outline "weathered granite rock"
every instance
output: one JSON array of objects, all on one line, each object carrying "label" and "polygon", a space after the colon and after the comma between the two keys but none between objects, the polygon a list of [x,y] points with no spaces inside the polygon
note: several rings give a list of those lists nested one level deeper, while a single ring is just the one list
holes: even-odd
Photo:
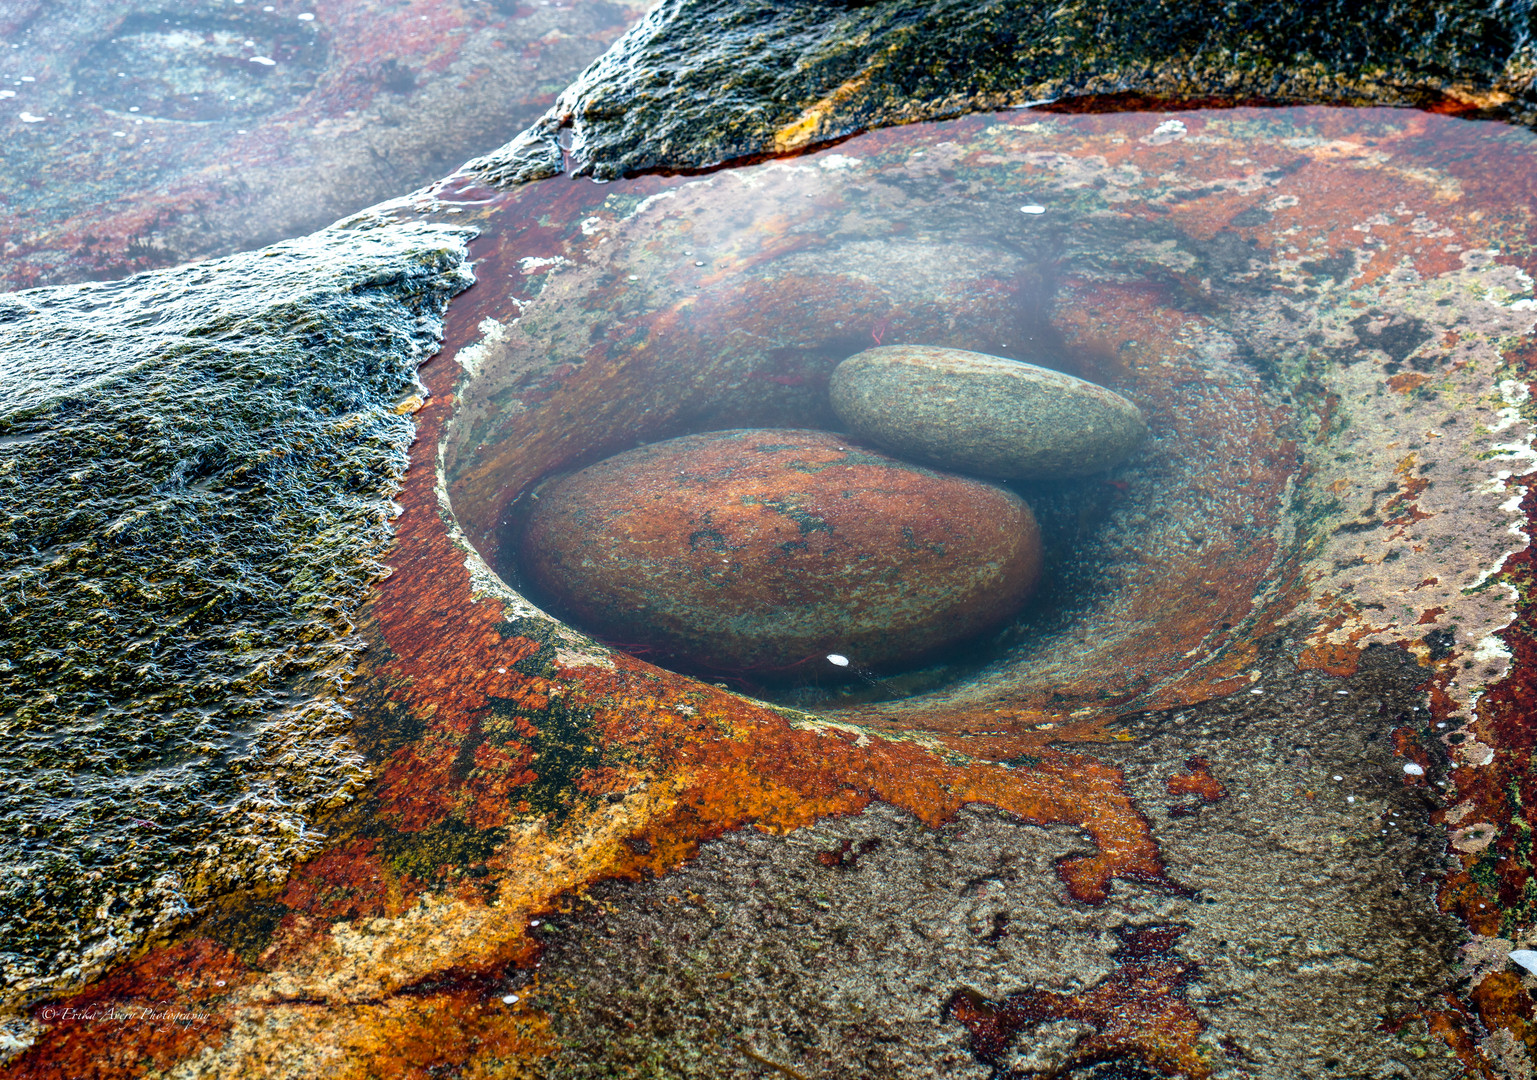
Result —
[{"label": "weathered granite rock", "polygon": [[947,468],[1003,478],[1043,478],[1084,476],[1110,467],[1126,457],[1147,432],[1140,410],[1128,399],[1094,383],[1040,366],[963,350],[917,345],[894,345],[867,350],[845,360],[834,372],[829,386],[834,409],[857,433],[896,453]]},{"label": "weathered granite rock", "polygon": [[997,487],[899,462],[835,435],[816,431],[761,429],[691,435],[620,454],[542,488],[524,530],[523,567],[540,589],[574,620],[662,662],[719,671],[743,671],[763,680],[827,669],[830,651],[872,666],[909,661],[999,625],[1020,606],[1039,574],[1040,548],[1036,520],[1023,500]]},{"label": "weathered granite rock", "polygon": [[0,49],[8,62],[0,94],[0,142],[7,148],[0,178],[1,289],[123,277],[129,273],[254,248],[315,229],[441,176],[466,158],[510,137],[543,114],[559,89],[644,13],[645,0],[575,0],[558,4],[469,2],[427,5],[360,3],[149,5],[129,0],[84,0],[66,5],[0,3]]},{"label": "weathered granite rock", "polygon": [[0,297],[0,575],[9,589],[0,608],[0,772],[12,779],[0,797],[0,961],[6,998],[35,994],[91,977],[222,889],[279,876],[319,845],[312,815],[355,794],[365,778],[341,698],[359,659],[351,619],[379,575],[416,410],[427,393],[414,371],[436,348],[449,295],[469,286],[465,230],[421,223],[326,233],[214,262],[140,276],[128,282],[56,287]]},{"label": "weathered granite rock", "polygon": [[540,121],[508,145],[471,164],[483,177],[511,183],[571,170],[606,180],[658,168],[695,168],[766,153],[793,151],[869,129],[1007,107],[1082,108],[1094,98],[1102,108],[1146,107],[1159,102],[1199,104],[1305,102],[1415,106],[1529,124],[1537,118],[1531,7],[1456,0],[1365,9],[1340,2],[1301,5],[1284,0],[1233,6],[1079,0],[1060,3],[899,0],[830,4],[816,0],[673,0],[658,5],[565,91]]}]

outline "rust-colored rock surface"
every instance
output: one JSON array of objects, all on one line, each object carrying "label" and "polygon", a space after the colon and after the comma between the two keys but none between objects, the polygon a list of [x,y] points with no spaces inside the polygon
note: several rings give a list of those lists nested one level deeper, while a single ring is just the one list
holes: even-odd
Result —
[{"label": "rust-colored rock surface", "polygon": [[[352,743],[374,778],[364,794],[319,821],[324,850],[272,885],[230,897],[76,996],[29,1007],[14,1076],[523,1076],[844,1077],[1132,1076],[1505,1078],[1532,1074],[1534,981],[1507,959],[1535,942],[1529,808],[1533,802],[1533,444],[1533,140],[1511,128],[1401,111],[1235,109],[1158,115],[1001,115],[873,133],[813,155],[720,173],[488,191],[459,178],[399,210],[478,223],[477,285],[450,308],[444,355],[428,365],[388,577],[357,627],[367,664],[349,691]],[[931,341],[1003,355],[1036,355],[1138,400],[1150,435],[1122,474],[1030,496],[1050,559],[1032,626],[1005,663],[925,693],[840,708],[768,706],[594,641],[542,613],[489,569],[505,561],[507,504],[539,480],[650,442],[723,427],[825,425],[826,378],[839,360],[871,344]],[[183,1023],[155,1020],[150,1008],[197,1014]]]},{"label": "rust-colored rock surface", "polygon": [[1036,581],[1041,559],[1039,528],[1024,500],[1000,487],[911,465],[838,435],[807,430],[753,429],[694,435],[634,449],[538,489],[521,545],[523,567],[534,585],[576,623],[660,663],[774,679],[810,674],[843,675],[848,663],[828,662],[829,652],[860,667],[907,663],[1000,625],[1016,611]]}]

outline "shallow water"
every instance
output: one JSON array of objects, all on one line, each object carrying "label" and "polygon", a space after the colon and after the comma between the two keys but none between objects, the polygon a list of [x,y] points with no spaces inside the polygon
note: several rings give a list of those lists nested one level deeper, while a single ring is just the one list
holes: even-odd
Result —
[{"label": "shallow water", "polygon": [[[1043,594],[1010,627],[928,671],[878,672],[884,687],[800,689],[786,699],[879,723],[1002,728],[1189,703],[1245,684],[1257,641],[1313,603],[1298,578],[1338,575],[1341,597],[1354,590],[1341,566],[1361,532],[1335,529],[1385,503],[1382,485],[1412,483],[1453,444],[1428,435],[1445,410],[1414,388],[1443,377],[1467,386],[1469,427],[1498,423],[1500,350],[1529,325],[1530,279],[1492,242],[1521,205],[1472,206],[1479,177],[1458,175],[1459,152],[1525,153],[1529,137],[1511,130],[1388,111],[1239,110],[1162,116],[1042,117],[1022,112],[864,135],[818,154],[692,178],[646,178],[596,187],[556,180],[497,197],[496,228],[477,242],[483,283],[449,316],[452,354],[469,369],[444,459],[450,501],[471,542],[515,584],[518,503],[537,482],[648,441],[730,427],[841,427],[825,399],[829,370],[847,355],[883,342],[942,345],[1026,360],[1098,381],[1139,402],[1152,435],[1127,463],[1085,482],[1016,484],[1046,525],[1048,566]],[[1453,561],[1423,557],[1439,526],[1414,522],[1367,561],[1393,580],[1436,563],[1441,581],[1409,599],[1415,638],[1450,625],[1452,603],[1504,550],[1496,532]],[[1458,477],[1435,476],[1439,498],[1480,503],[1498,517],[1487,479],[1457,464]],[[1356,642],[1387,639],[1406,618],[1403,603]],[[1461,630],[1474,642],[1500,623],[1496,603]],[[438,193],[453,210],[452,182]]]},{"label": "shallow water", "polygon": [[9,3],[0,9],[0,137],[7,147],[0,165],[0,289],[122,277],[132,272],[245,250],[309,232],[350,213],[441,177],[471,156],[501,143],[540,116],[560,89],[640,16],[644,6],[634,0],[391,2],[319,2],[236,0],[156,4],[140,0],[83,0],[67,4]]},{"label": "shallow water", "polygon": [[[1525,849],[1481,846],[1488,832],[1453,833],[1469,871],[1433,897],[1441,791],[1484,791],[1489,734],[1523,693],[1511,676],[1509,555],[1526,545],[1523,475],[1534,456],[1522,350],[1533,328],[1531,135],[1507,128],[1389,110],[1239,110],[1053,117],[1021,112],[867,134],[814,154],[693,177],[647,177],[599,186],[555,180],[500,195],[452,180],[421,211],[489,224],[474,249],[482,282],[449,312],[446,359],[432,386],[455,397],[443,415],[440,499],[480,557],[516,589],[518,501],[543,479],[657,438],[749,425],[838,426],[825,401],[826,375],[841,358],[876,343],[942,344],[1039,362],[1110,385],[1142,405],[1152,433],[1137,455],[1096,483],[1015,486],[1038,506],[1050,539],[1047,588],[1010,628],[941,666],[875,675],[875,685],[732,688],[776,697],[807,730],[912,739],[1014,772],[1023,791],[1055,791],[1058,754],[1109,769],[1144,811],[1159,870],[1121,870],[1113,890],[1085,884],[1067,839],[989,836],[979,861],[1005,884],[965,918],[974,926],[1003,918],[1022,943],[1002,956],[982,949],[989,937],[892,936],[891,916],[862,910],[868,886],[838,877],[869,844],[898,846],[865,864],[901,877],[906,823],[873,819],[757,852],[750,836],[719,841],[674,883],[604,889],[596,906],[572,912],[545,969],[623,1007],[578,1006],[561,1028],[575,1076],[668,1049],[689,1076],[739,1071],[742,1051],[678,1036],[665,1017],[685,1007],[717,1024],[748,1008],[758,1054],[839,1072],[874,1056],[898,1072],[960,1050],[952,1028],[929,1028],[919,999],[871,975],[891,962],[926,985],[961,987],[943,1015],[967,1028],[973,1060],[1042,1076],[1097,1060],[1134,1060],[1171,1075],[1453,1074],[1430,1036],[1460,931],[1434,911],[1455,911],[1485,939],[1528,940]],[[776,956],[742,991],[701,989],[695,941],[734,952],[734,922],[763,879],[837,915],[826,926],[762,928],[752,942]],[[507,591],[514,628],[547,627],[570,702],[626,711],[603,671],[645,672]],[[773,1010],[808,981],[858,1015],[909,1025],[899,1049],[805,1035]],[[1003,869],[1011,850],[1059,867],[1070,899],[1045,905]],[[1026,944],[1040,935],[1102,950],[1045,973]],[[1172,933],[1157,946],[1106,942],[1103,919]],[[801,883],[796,847],[828,843],[845,853]],[[1089,774],[1067,782],[1091,817],[1115,805]],[[1143,1018],[1122,1036],[1097,1010],[1104,995]],[[795,951],[800,933],[848,946],[849,954]],[[766,746],[757,762],[765,778],[799,770]],[[1095,833],[1101,860],[1143,849],[1125,840]],[[596,973],[652,970],[643,992]],[[952,840],[988,836],[994,824],[966,819]],[[664,913],[674,894],[698,898],[677,920]],[[569,1006],[553,991],[534,999],[551,1010]]]},{"label": "shallow water", "polygon": [[[365,236],[385,218],[473,225],[476,284],[448,307],[444,351],[421,372],[431,395],[371,403],[402,449],[399,414],[422,407],[402,492],[388,475],[367,494],[400,501],[392,568],[361,620],[371,650],[348,700],[358,717],[332,762],[365,761],[374,779],[355,811],[337,811],[329,848],[284,884],[199,925],[196,938],[229,966],[227,1067],[269,1044],[264,1025],[315,1000],[373,1003],[446,991],[478,1023],[516,990],[545,1013],[570,1057],[550,1075],[606,1075],[662,1054],[684,1075],[747,1075],[767,1060],[840,1076],[859,1066],[904,1075],[1046,1074],[1123,1061],[1170,1075],[1327,1074],[1451,1076],[1432,1030],[1465,924],[1484,942],[1533,943],[1529,850],[1489,824],[1497,798],[1537,795],[1484,741],[1523,706],[1511,664],[1533,432],[1525,380],[1533,322],[1532,135],[1509,128],[1394,110],[1236,110],[1078,116],[1020,111],[866,134],[815,153],[694,176],[646,176],[602,185],[559,178],[500,193],[462,175],[343,226]],[[1049,557],[1043,591],[1005,630],[918,670],[874,670],[856,683],[708,685],[591,638],[520,593],[517,515],[540,481],[641,444],[687,433],[757,425],[839,428],[825,396],[828,372],[851,352],[897,341],[945,345],[1038,362],[1116,388],[1144,408],[1151,434],[1132,459],[1087,482],[1014,484],[1042,518]],[[547,928],[541,981],[523,929],[535,912]],[[1443,812],[1461,861],[1440,894]],[[182,760],[169,737],[145,751],[153,766]],[[311,772],[304,760],[278,759],[276,780]],[[799,1018],[821,1008],[840,1020],[805,1031]],[[434,1019],[417,1039],[442,1051]]]}]

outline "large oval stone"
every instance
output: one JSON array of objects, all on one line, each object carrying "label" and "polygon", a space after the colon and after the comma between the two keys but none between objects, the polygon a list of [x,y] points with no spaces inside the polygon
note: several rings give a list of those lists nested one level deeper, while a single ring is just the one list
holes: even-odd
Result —
[{"label": "large oval stone", "polygon": [[1077,477],[1105,469],[1124,459],[1147,433],[1141,412],[1133,402],[1099,385],[1039,366],[968,351],[917,345],[897,345],[866,350],[843,361],[833,372],[829,391],[835,412],[858,434],[905,457],[985,476],[1024,479]]},{"label": "large oval stone", "polygon": [[844,437],[816,431],[757,429],[690,435],[623,453],[538,488],[522,535],[521,563],[526,579],[560,614],[597,635],[658,663],[705,671],[743,673],[767,681],[820,668],[834,675],[828,653],[846,655],[856,668],[909,662],[1000,625],[1018,608],[1036,582],[1040,563],[1039,529],[1026,503],[993,484],[934,471],[886,456]]}]

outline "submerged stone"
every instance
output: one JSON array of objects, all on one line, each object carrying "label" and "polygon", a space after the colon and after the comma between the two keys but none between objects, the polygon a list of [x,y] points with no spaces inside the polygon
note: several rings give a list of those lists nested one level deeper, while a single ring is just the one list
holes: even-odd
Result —
[{"label": "submerged stone", "polygon": [[542,593],[575,622],[650,659],[700,670],[747,673],[766,680],[820,670],[835,674],[828,653],[849,657],[857,667],[908,662],[1001,625],[1025,599],[1039,574],[1039,531],[1029,507],[1015,495],[988,483],[936,472],[885,456],[842,437],[818,431],[754,429],[686,436],[619,454],[536,491],[521,545],[524,573]]},{"label": "submerged stone", "polygon": [[860,435],[896,453],[934,464],[987,476],[1020,479],[1077,477],[1107,469],[1125,458],[1147,433],[1139,408],[1131,401],[1101,386],[1040,366],[963,350],[916,345],[898,345],[871,349],[848,358],[835,369],[830,384],[831,403],[841,419]]}]

